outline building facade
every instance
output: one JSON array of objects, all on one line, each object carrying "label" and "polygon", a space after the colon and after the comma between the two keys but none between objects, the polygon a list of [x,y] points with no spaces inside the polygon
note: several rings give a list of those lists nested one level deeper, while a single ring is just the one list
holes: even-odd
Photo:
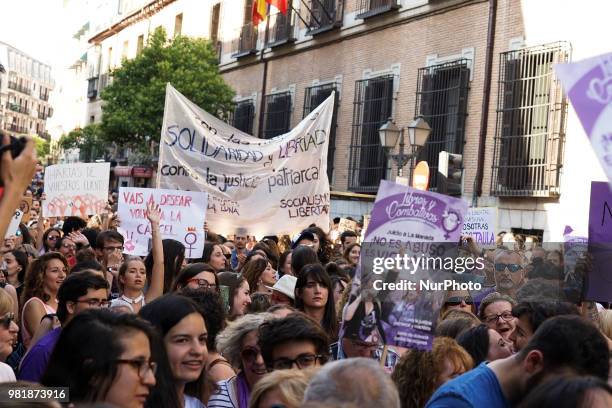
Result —
[{"label": "building facade", "polygon": [[46,126],[47,119],[53,115],[53,109],[49,102],[49,96],[54,87],[54,82],[51,76],[51,67],[8,44],[0,42],[0,63],[3,67],[0,71],[0,129],[13,136],[36,135],[45,139],[50,139]]},{"label": "building facade", "polygon": [[[116,2],[113,16],[99,12],[105,22],[92,31],[88,56],[88,116],[93,123],[101,120],[99,93],[109,81],[108,71],[124,58],[133,58],[156,27],[163,26],[170,35],[179,33],[212,39],[220,56],[219,68],[226,82],[236,91],[232,125],[246,132],[265,139],[287,132],[335,90],[336,104],[329,149],[328,174],[332,190],[362,196],[375,194],[381,179],[395,179],[396,168],[379,143],[378,128],[391,117],[399,127],[406,127],[415,117],[423,116],[433,130],[417,160],[426,160],[431,168],[430,189],[438,189],[438,153],[445,151],[462,155],[463,165],[461,196],[473,206],[493,206],[498,208],[497,230],[521,232],[549,241],[561,240],[565,224],[586,233],[590,181],[605,177],[553,72],[553,65],[609,51],[605,39],[597,33],[597,26],[605,26],[606,11],[592,13],[603,6],[595,0],[587,0],[589,7],[570,1],[562,7],[553,0],[292,0],[288,15],[274,14],[256,27],[251,21],[252,0],[160,0]],[[353,205],[348,201],[337,204],[335,215],[359,215],[371,204]]]}]

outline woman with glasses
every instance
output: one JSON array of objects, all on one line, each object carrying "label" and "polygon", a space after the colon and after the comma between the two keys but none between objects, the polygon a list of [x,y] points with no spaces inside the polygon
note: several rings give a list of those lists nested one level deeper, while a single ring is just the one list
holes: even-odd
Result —
[{"label": "woman with glasses", "polygon": [[17,341],[19,329],[15,321],[15,315],[13,311],[13,301],[9,295],[2,289],[0,289],[0,382],[12,382],[16,381],[15,375],[12,368],[4,362],[13,350],[13,346]]},{"label": "woman with glasses", "polygon": [[185,408],[204,408],[201,399],[205,392],[205,365],[208,353],[206,344],[207,338],[207,332],[204,319],[198,306],[189,298],[173,294],[167,294],[146,305],[139,314],[154,325],[162,338],[167,360],[172,374],[173,384],[179,399]]},{"label": "woman with glasses", "polygon": [[76,251],[77,247],[75,242],[68,236],[65,235],[56,241],[55,251],[61,253],[66,259],[70,268],[76,264]]},{"label": "woman with glasses", "polygon": [[88,310],[76,315],[69,324],[62,330],[41,381],[43,385],[50,387],[69,387],[71,402],[95,403],[99,402],[126,408],[143,408],[156,382],[157,363],[152,360],[151,348],[156,336],[149,323],[132,314],[115,314],[107,310]]},{"label": "woman with glasses", "polygon": [[216,270],[206,263],[194,263],[183,268],[176,278],[172,286],[172,292],[180,291],[184,289],[203,290],[211,290],[215,292],[219,292],[219,281]]},{"label": "woman with glasses", "polygon": [[271,289],[276,282],[276,272],[270,263],[267,259],[254,259],[246,263],[242,270],[242,274],[248,282],[250,288],[252,293],[258,293],[271,294]]},{"label": "woman with glasses", "polygon": [[510,341],[510,336],[516,327],[516,319],[512,314],[512,309],[516,303],[513,299],[506,295],[501,294],[497,292],[493,292],[486,296],[481,302],[479,307],[478,316],[482,322],[486,324],[488,328],[492,329],[498,332],[505,340]]},{"label": "woman with glasses", "polygon": [[332,339],[336,339],[338,328],[334,297],[333,295],[334,291],[330,278],[324,268],[319,264],[312,264],[304,267],[298,276],[295,288],[295,308],[303,312],[314,320],[319,323]]},{"label": "woman with glasses", "polygon": [[217,384],[217,389],[209,399],[207,404],[208,408],[224,408],[228,407],[249,408],[249,401],[252,389],[257,383],[267,373],[265,364],[258,345],[258,328],[267,321],[274,317],[267,313],[245,315],[230,324],[217,336],[217,349],[232,365],[238,371],[238,375],[228,380],[222,381]]},{"label": "woman with glasses", "polygon": [[151,203],[147,207],[147,217],[151,223],[153,266],[150,283],[149,287],[145,294],[144,289],[147,282],[147,275],[145,263],[138,257],[132,257],[127,259],[121,266],[118,273],[118,285],[121,291],[121,294],[116,303],[129,304],[134,312],[138,313],[145,304],[152,301],[163,294],[164,278],[164,258],[160,228],[161,211],[158,204]]},{"label": "woman with glasses", "polygon": [[[61,234],[61,229],[53,227],[46,230],[42,235],[38,243],[39,250],[41,255],[47,252],[55,249],[56,243],[61,237],[62,233]],[[43,225],[42,224],[39,220],[39,225]]]},{"label": "woman with glasses", "polygon": [[57,307],[57,295],[59,288],[68,274],[68,264],[64,256],[57,252],[48,252],[32,262],[26,275],[20,303],[22,305],[21,322],[22,339],[25,346],[29,348],[30,340],[38,328],[43,317],[48,314],[55,314]]},{"label": "woman with glasses", "polygon": [[440,316],[442,316],[449,310],[457,309],[476,314],[477,311],[475,306],[474,301],[470,294],[467,290],[460,290],[456,291],[446,291],[444,303],[440,311]]}]

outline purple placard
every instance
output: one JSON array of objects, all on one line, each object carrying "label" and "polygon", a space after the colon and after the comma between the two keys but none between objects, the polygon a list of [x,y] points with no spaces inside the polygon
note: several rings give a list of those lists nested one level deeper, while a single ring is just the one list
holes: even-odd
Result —
[{"label": "purple placard", "polygon": [[612,301],[612,275],[610,267],[612,264],[612,195],[608,183],[602,182],[591,182],[591,190],[589,220],[589,251],[592,257],[592,270],[588,277],[588,281],[586,295],[587,300],[606,302]]},{"label": "purple placard", "polygon": [[[442,243],[459,243],[464,219],[468,206],[467,201],[431,192],[419,190],[382,180],[374,205],[362,249],[362,262],[369,249],[368,244],[380,245],[385,249],[384,256],[391,257],[399,253],[418,256],[427,251],[427,245],[438,245]],[[367,342],[378,341],[393,346],[431,350],[435,325],[439,308],[444,292],[418,290],[400,290],[378,297],[366,283],[377,277],[370,271],[363,270],[360,264],[354,279],[351,298],[343,312],[343,324],[341,335]],[[392,282],[397,282],[404,277],[401,275],[393,277]],[[405,244],[418,243],[418,249]]]},{"label": "purple placard", "polygon": [[599,160],[609,180],[612,184],[612,53],[569,64],[555,64],[555,72],[563,84],[567,94],[588,136],[595,153]]}]

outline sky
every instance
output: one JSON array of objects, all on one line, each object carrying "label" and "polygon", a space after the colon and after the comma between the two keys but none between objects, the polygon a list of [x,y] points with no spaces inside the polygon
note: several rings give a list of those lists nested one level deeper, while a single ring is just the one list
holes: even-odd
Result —
[{"label": "sky", "polygon": [[52,66],[53,71],[57,72],[68,65],[71,57],[70,47],[66,47],[67,41],[71,39],[71,32],[74,25],[67,16],[63,9],[63,0],[0,0],[0,7],[2,11],[2,17],[0,24],[0,41],[7,43],[23,51],[32,57]]}]

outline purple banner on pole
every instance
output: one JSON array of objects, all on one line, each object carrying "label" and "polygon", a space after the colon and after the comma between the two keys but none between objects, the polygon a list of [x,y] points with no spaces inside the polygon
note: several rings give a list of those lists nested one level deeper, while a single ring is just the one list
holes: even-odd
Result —
[{"label": "purple banner on pole", "polygon": [[555,71],[564,86],[566,92],[579,118],[595,152],[610,182],[612,183],[612,53],[569,64],[555,64]]},{"label": "purple banner on pole", "polygon": [[608,302],[612,301],[612,270],[609,265],[612,265],[612,192],[606,182],[591,182],[591,189],[589,223],[589,251],[592,257],[592,269],[587,278],[587,284],[586,299],[594,301]]}]

